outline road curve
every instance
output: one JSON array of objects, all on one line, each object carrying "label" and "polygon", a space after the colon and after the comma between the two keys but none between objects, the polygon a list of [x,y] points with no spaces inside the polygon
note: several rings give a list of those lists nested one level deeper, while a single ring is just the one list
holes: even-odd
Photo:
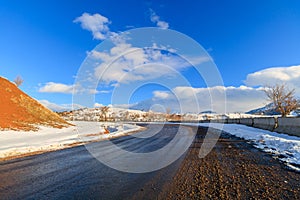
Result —
[{"label": "road curve", "polygon": [[[160,170],[147,173],[127,173],[118,171],[108,167],[100,162],[91,155],[84,146],[80,146],[72,148],[8,161],[0,162],[0,199],[92,199],[131,199],[138,193],[145,197],[152,197],[160,192],[163,185],[167,182],[171,180],[182,160],[183,156],[179,158],[176,162]],[[178,130],[178,125],[150,125],[144,134],[148,134],[152,132],[159,132],[151,137],[139,133],[140,138],[129,136],[118,138],[111,141],[117,146],[132,152],[150,152],[161,148],[172,140],[175,136]],[[94,148],[98,150],[100,144],[105,144],[103,142],[87,144],[90,151]],[[108,155],[112,150],[106,148],[105,151]],[[192,133],[190,137],[194,137]]]}]

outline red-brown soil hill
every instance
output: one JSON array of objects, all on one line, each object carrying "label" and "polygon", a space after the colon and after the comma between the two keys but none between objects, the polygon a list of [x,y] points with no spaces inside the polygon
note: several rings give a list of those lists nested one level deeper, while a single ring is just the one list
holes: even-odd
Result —
[{"label": "red-brown soil hill", "polygon": [[60,128],[66,127],[71,125],[63,119],[57,114],[50,110],[45,107],[36,100],[32,98],[19,89],[15,84],[11,82],[4,78],[0,77],[0,130],[8,129],[15,130],[27,130],[25,131],[33,130],[37,130],[39,125],[51,127]]}]

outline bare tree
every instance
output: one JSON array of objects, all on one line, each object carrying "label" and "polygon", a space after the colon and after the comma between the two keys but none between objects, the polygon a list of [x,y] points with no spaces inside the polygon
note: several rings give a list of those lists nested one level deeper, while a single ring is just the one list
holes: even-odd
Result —
[{"label": "bare tree", "polygon": [[132,120],[135,121],[136,121],[140,118],[140,114],[137,113],[132,115]]},{"label": "bare tree", "polygon": [[272,101],[277,111],[281,113],[282,117],[286,117],[291,111],[295,110],[299,106],[299,102],[298,101],[295,97],[295,89],[290,90],[285,84],[277,84],[274,86],[269,86],[265,87],[264,91],[268,98],[268,100]]},{"label": "bare tree", "polygon": [[25,81],[20,77],[22,76],[17,76],[14,81],[18,88],[21,84]]},{"label": "bare tree", "polygon": [[103,117],[104,115],[104,121],[107,121],[107,114],[109,110],[109,107],[108,106],[104,106],[100,108],[100,110],[102,114]]},{"label": "bare tree", "polygon": [[117,116],[116,118],[117,114],[114,112],[112,112],[110,118],[112,119],[109,121],[116,121],[116,120]]},{"label": "bare tree", "polygon": [[165,116],[167,122],[170,117],[171,109],[172,108],[168,107],[166,109],[166,113]]},{"label": "bare tree", "polygon": [[148,121],[148,117],[149,113],[148,112],[144,112],[146,113],[142,114],[143,121]]}]

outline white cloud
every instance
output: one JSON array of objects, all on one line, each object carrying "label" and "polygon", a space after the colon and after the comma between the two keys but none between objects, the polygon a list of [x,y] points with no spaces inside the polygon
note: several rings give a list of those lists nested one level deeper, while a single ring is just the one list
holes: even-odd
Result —
[{"label": "white cloud", "polygon": [[[107,84],[115,84],[115,82],[122,83],[128,83],[141,80],[149,80],[165,76],[171,76],[178,75],[179,71],[194,64],[198,64],[206,62],[211,59],[207,57],[187,57],[191,64],[179,57],[174,54],[175,50],[170,48],[164,47],[157,47],[154,43],[152,47],[143,49],[141,48],[132,47],[130,44],[124,43],[119,43],[108,52],[101,52],[93,51],[89,54],[96,60],[93,62],[97,62],[101,63],[95,69],[95,76],[98,77]],[[163,49],[164,53],[161,53]]]},{"label": "white cloud", "polygon": [[87,94],[85,95],[94,94],[105,93],[109,93],[112,91],[106,90],[100,90],[88,88],[89,87],[84,88],[78,84],[76,85],[69,85],[61,83],[47,82],[44,86],[40,87],[38,91],[44,93],[55,93],[74,94]]},{"label": "white cloud", "polygon": [[[198,103],[200,111],[207,110],[212,110],[218,112],[222,111],[225,103],[221,101],[222,97],[226,96],[226,112],[244,112],[264,106],[269,103],[263,91],[262,85],[272,85],[278,83],[284,83],[291,88],[295,88],[296,95],[300,97],[300,66],[291,66],[289,67],[274,67],[265,69],[248,75],[246,81],[245,79],[246,86],[235,87],[231,86],[227,87],[219,86],[208,88],[177,87],[172,89],[172,92],[160,91],[154,91],[152,100],[146,102],[147,105],[154,104],[160,104],[168,107],[172,107],[174,110],[186,112],[197,112],[195,98]],[[211,96],[213,96],[214,102],[211,102]],[[143,105],[139,105],[140,108]],[[262,86],[258,88],[257,86]]]},{"label": "white cloud", "polygon": [[[109,19],[99,14],[92,15],[87,13],[84,13],[73,21],[76,23],[81,23],[81,27],[92,32],[95,38],[100,39],[111,39],[114,45],[112,48],[101,52],[94,50],[87,54],[95,61],[91,61],[96,65],[93,79],[95,77],[98,81],[99,76],[103,82],[111,86],[116,86],[125,83],[144,80],[149,80],[165,76],[174,76],[174,74],[179,74],[179,71],[189,66],[209,61],[211,59],[205,56],[199,57],[192,57],[187,55],[185,58],[190,62],[186,61],[175,54],[176,50],[169,47],[162,46],[155,43],[148,47],[142,48],[138,48],[133,46],[126,41],[129,39],[126,35],[119,34],[110,31],[108,26],[110,22]],[[156,23],[161,28],[168,28],[168,23],[161,21],[159,16],[152,10],[150,10],[151,14],[151,20]],[[98,93],[96,90],[94,93]]]},{"label": "white cloud", "polygon": [[153,92],[154,98],[162,99],[166,99],[170,97],[170,96],[169,92],[161,91],[155,91]]},{"label": "white cloud", "polygon": [[212,58],[204,56],[188,56],[184,55],[184,57],[187,61],[188,62],[195,66],[200,64],[206,62],[212,61]]},{"label": "white cloud", "polygon": [[97,13],[92,15],[88,13],[83,13],[81,16],[76,18],[73,22],[76,23],[80,23],[82,28],[84,29],[92,32],[94,39],[104,40],[111,36],[113,34],[110,30],[108,26],[111,22],[105,17]]},{"label": "white cloud", "polygon": [[[177,87],[172,89],[172,93],[164,91],[153,91],[154,96],[150,104],[160,104],[166,107],[170,107],[175,111],[184,113],[189,112],[199,112],[207,110],[210,110],[221,113],[224,112],[224,105],[227,112],[245,112],[265,105],[266,103],[265,95],[261,88],[254,89],[250,87],[244,86],[236,87],[232,87],[214,86],[216,87],[204,88],[182,87]],[[226,97],[226,102],[223,101],[224,97]],[[213,97],[213,103],[211,97]],[[196,108],[199,106],[199,109]]]},{"label": "white cloud", "polygon": [[126,109],[130,109],[136,105],[138,104],[136,103],[132,104],[114,104],[113,107],[116,108]]},{"label": "white cloud", "polygon": [[60,83],[49,82],[44,85],[44,86],[39,89],[39,92],[50,93],[64,93],[69,94],[73,93],[74,87],[75,89],[74,85],[68,85]]},{"label": "white cloud", "polygon": [[94,89],[89,89],[88,94],[98,94],[100,92],[98,90]]},{"label": "white cloud", "polygon": [[269,68],[249,74],[248,73],[247,77],[245,81],[245,84],[249,86],[257,86],[274,85],[278,83],[282,83],[286,84],[289,88],[295,88],[296,92],[297,95],[300,96],[300,65],[296,66],[282,67],[275,67]]},{"label": "white cloud", "polygon": [[160,28],[164,29],[168,29],[169,28],[169,24],[167,22],[160,20],[160,18],[151,8],[150,10],[150,19],[153,23],[157,23],[155,24]]},{"label": "white cloud", "polygon": [[103,106],[105,105],[98,103],[94,103],[94,108],[104,107]]},{"label": "white cloud", "polygon": [[107,90],[101,90],[96,92],[98,93],[107,94],[112,92],[108,90]]},{"label": "white cloud", "polygon": [[51,102],[50,102],[47,100],[39,100],[40,103],[49,109],[53,111],[59,112],[64,111],[76,110],[77,109],[84,108],[83,106],[76,104],[58,104]]}]

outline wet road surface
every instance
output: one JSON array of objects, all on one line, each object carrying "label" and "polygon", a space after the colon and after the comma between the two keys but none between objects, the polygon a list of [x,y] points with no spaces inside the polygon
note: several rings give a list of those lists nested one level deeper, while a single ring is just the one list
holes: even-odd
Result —
[{"label": "wet road surface", "polygon": [[[118,171],[108,167],[100,162],[91,155],[84,146],[81,146],[67,149],[8,161],[0,162],[0,199],[99,199],[131,199],[137,194],[153,199],[153,195],[157,195],[161,191],[162,185],[171,180],[178,168],[182,160],[183,156],[179,158],[176,162],[160,170],[147,173],[127,173]],[[159,132],[153,136],[148,138],[137,138],[130,136],[114,139],[113,142],[117,146],[132,152],[150,152],[161,148],[172,140],[177,132],[179,126],[173,125],[167,125],[163,127],[159,125],[148,126],[148,131]],[[88,144],[88,149],[98,149],[101,142]],[[108,155],[111,149],[105,149]]]}]

